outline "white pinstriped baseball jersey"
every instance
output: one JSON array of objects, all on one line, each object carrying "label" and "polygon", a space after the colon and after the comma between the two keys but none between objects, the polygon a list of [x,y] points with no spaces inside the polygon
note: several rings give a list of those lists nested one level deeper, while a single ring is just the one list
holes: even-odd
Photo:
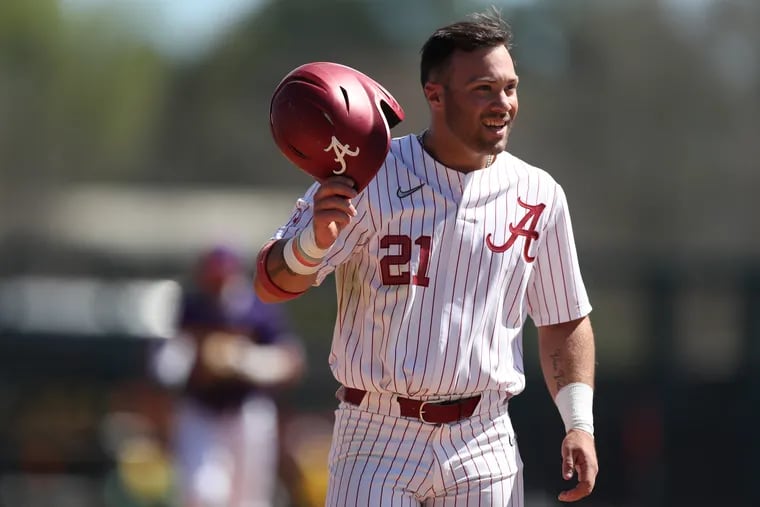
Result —
[{"label": "white pinstriped baseball jersey", "polygon": [[[318,271],[317,284],[335,270],[338,308],[329,364],[337,380],[346,386],[425,399],[454,397],[491,390],[517,394],[524,389],[522,328],[528,314],[538,326],[568,321],[587,315],[591,309],[579,269],[565,193],[550,175],[504,151],[490,167],[465,174],[446,168],[425,152],[415,134],[393,139],[387,161],[366,189],[353,200],[357,215],[341,233]],[[315,183],[297,203],[291,220],[274,234],[276,238],[290,237],[311,224],[313,196],[318,187]]]}]

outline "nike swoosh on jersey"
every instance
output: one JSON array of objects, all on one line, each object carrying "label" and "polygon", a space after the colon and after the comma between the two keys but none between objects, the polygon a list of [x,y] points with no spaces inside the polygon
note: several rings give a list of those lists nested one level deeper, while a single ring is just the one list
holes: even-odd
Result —
[{"label": "nike swoosh on jersey", "polygon": [[404,190],[403,190],[399,186],[397,190],[397,195],[399,198],[403,198],[407,197],[411,195],[422,188],[424,185],[424,183],[421,183],[420,185]]}]

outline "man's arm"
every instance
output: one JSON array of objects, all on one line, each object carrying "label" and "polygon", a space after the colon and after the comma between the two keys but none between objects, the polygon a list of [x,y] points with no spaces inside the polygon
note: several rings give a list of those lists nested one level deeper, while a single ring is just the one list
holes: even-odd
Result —
[{"label": "man's arm", "polygon": [[595,360],[595,346],[592,328],[588,316],[583,318],[564,323],[538,327],[539,351],[542,371],[551,396],[555,399],[560,389],[573,382],[581,382],[594,388]]},{"label": "man's arm", "polygon": [[285,341],[281,343],[261,344],[251,343],[247,336],[219,331],[208,333],[203,337],[200,358],[208,369],[220,378],[236,377],[261,387],[279,387],[298,380],[304,369],[305,363],[302,348],[294,341]]},{"label": "man's arm", "polygon": [[269,243],[263,247],[258,256],[254,287],[260,299],[267,303],[283,302],[299,296],[311,287],[316,279],[316,273],[319,264],[342,231],[356,214],[356,210],[350,200],[357,195],[351,179],[341,176],[335,176],[324,181],[314,195],[313,206],[313,219],[311,225],[294,238],[284,239]]},{"label": "man's arm", "polygon": [[[254,288],[260,299],[266,303],[279,303],[296,297],[312,286],[316,278],[316,274],[304,275],[296,273],[289,268],[284,259],[283,250],[289,240],[281,238],[270,245],[265,246],[259,254],[257,265],[262,262],[264,266],[257,266],[254,282]],[[275,288],[271,287],[266,281],[267,276]],[[278,293],[276,288],[280,289],[286,294]],[[265,269],[267,273],[262,273],[260,269]],[[293,294],[293,297],[288,297],[287,293]]]},{"label": "man's arm", "polygon": [[560,409],[567,432],[562,444],[562,476],[568,481],[576,471],[579,482],[572,490],[560,492],[559,500],[568,502],[579,500],[589,495],[593,489],[598,471],[598,465],[593,436],[593,420],[591,398],[593,394],[595,367],[595,346],[592,328],[588,316],[565,323],[538,327],[539,351],[542,370],[548,390]]}]

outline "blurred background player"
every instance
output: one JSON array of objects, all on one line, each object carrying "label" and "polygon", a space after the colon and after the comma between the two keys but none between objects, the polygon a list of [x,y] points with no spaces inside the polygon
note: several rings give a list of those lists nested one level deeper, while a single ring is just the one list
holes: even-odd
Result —
[{"label": "blurred background player", "polygon": [[284,311],[279,305],[265,304],[256,297],[244,264],[236,253],[226,248],[216,248],[201,255],[195,270],[191,287],[184,291],[178,321],[178,334],[161,348],[153,359],[153,366],[160,382],[177,390],[177,399],[172,440],[180,505],[186,507],[267,507],[273,505],[278,477],[278,421],[276,404],[272,397],[272,388],[281,388],[298,380],[303,372],[304,361],[300,341],[288,328]]}]

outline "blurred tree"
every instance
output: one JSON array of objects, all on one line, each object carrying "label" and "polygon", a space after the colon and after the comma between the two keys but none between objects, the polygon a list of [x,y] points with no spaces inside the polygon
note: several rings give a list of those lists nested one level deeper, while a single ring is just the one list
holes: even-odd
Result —
[{"label": "blurred tree", "polygon": [[[573,196],[579,242],[589,248],[609,248],[649,254],[694,255],[695,251],[738,254],[760,249],[760,239],[734,234],[738,228],[754,228],[753,195],[759,176],[752,167],[760,154],[758,142],[750,140],[760,134],[757,118],[760,111],[760,73],[745,72],[760,60],[760,39],[754,27],[760,20],[760,4],[747,2],[704,2],[705,10],[690,23],[691,37],[682,37],[673,26],[690,12],[687,1],[670,17],[658,0],[635,2],[581,2],[590,8],[549,1],[519,12],[512,18],[517,38],[515,52],[522,77],[520,124],[510,145],[516,153],[550,170]],[[740,89],[732,86],[733,78],[720,68],[742,69],[741,78],[751,84]],[[740,53],[721,49],[724,37],[734,41],[730,47],[744,48]],[[533,59],[547,56],[555,61],[552,66]],[[540,49],[550,43],[548,52]]]},{"label": "blurred tree", "polygon": [[392,56],[399,51],[393,44],[393,34],[383,30],[377,21],[377,2],[361,2],[341,0],[284,0],[271,3],[229,35],[212,58],[195,66],[182,68],[174,75],[167,112],[164,118],[159,152],[160,168],[152,176],[168,182],[176,179],[175,168],[181,168],[184,183],[223,185],[231,181],[267,185],[307,184],[310,180],[293,169],[276,150],[268,127],[268,110],[270,94],[285,74],[297,66],[310,61],[329,60],[356,66],[377,77],[385,66],[389,67],[388,77],[401,72],[414,71],[414,67]]},{"label": "blurred tree", "polygon": [[155,139],[151,130],[163,99],[166,66],[156,55],[121,29],[116,20],[103,14],[63,16],[58,0],[5,0],[0,5],[0,107],[4,119],[0,127],[0,163],[3,181],[40,187],[75,180],[96,180],[123,177],[143,165],[148,148]]},{"label": "blurred tree", "polygon": [[[297,171],[277,152],[268,129],[268,101],[279,80],[297,65],[316,60],[338,61],[364,70],[384,84],[405,107],[408,119],[393,131],[397,136],[423,128],[428,116],[417,78],[418,50],[430,30],[469,11],[488,7],[483,0],[382,0],[275,0],[238,21],[212,52],[200,60],[165,62],[127,30],[140,21],[102,12],[62,15],[57,0],[7,0],[0,5],[0,167],[5,186],[24,183],[36,193],[46,186],[75,181],[131,182],[164,186],[306,185],[310,179]],[[760,155],[757,118],[760,113],[760,2],[679,2],[675,0],[535,2],[496,2],[516,30],[515,54],[521,78],[521,116],[510,147],[516,154],[550,170],[573,197],[579,242],[589,248],[614,248],[631,252],[749,251],[760,248],[760,236],[734,234],[737,228],[751,229],[758,175],[753,165]],[[23,193],[13,192],[11,207],[31,201]]]}]

